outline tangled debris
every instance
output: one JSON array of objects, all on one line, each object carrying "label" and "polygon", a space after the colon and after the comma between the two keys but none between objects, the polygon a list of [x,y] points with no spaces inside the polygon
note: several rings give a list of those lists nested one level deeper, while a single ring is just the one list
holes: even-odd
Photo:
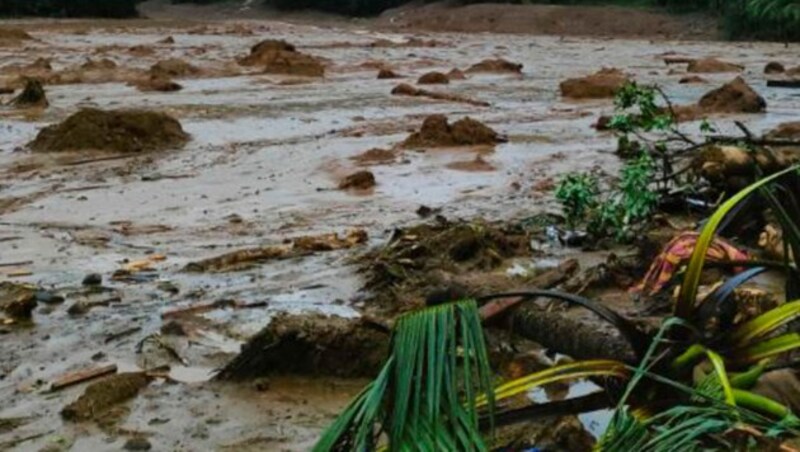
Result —
[{"label": "tangled debris", "polygon": [[190,272],[217,272],[236,271],[250,268],[255,264],[275,259],[283,259],[311,254],[315,252],[331,251],[351,248],[367,242],[369,235],[362,229],[354,229],[347,232],[344,238],[340,238],[336,233],[313,236],[304,236],[286,240],[283,244],[267,246],[236,251],[212,258],[190,263],[183,270]]},{"label": "tangled debris", "polygon": [[240,354],[220,372],[216,378],[222,380],[241,380],[279,374],[295,374],[346,377],[372,377],[379,371],[388,353],[389,331],[383,326],[364,320],[356,321],[339,317],[328,317],[318,314],[294,315],[282,314],[273,319],[270,324],[244,345]]},{"label": "tangled debris", "polygon": [[451,125],[445,115],[431,115],[425,119],[419,132],[415,132],[404,141],[402,146],[408,148],[441,147],[487,145],[492,145],[506,141],[503,137],[495,131],[482,123],[468,117],[457,121]]},{"label": "tangled debris", "polygon": [[406,83],[402,83],[394,88],[391,93],[392,95],[396,95],[418,97],[425,97],[437,100],[440,100],[464,103],[477,106],[491,106],[488,102],[481,101],[454,94],[430,91],[416,88]]},{"label": "tangled debris", "polygon": [[564,81],[560,84],[560,88],[562,96],[574,99],[613,98],[621,88],[629,82],[629,77],[620,70],[615,68],[604,68],[594,74],[583,77],[570,79]]},{"label": "tangled debris", "polygon": [[450,82],[448,76],[443,73],[434,71],[424,74],[420,77],[417,82],[419,84],[449,84]]},{"label": "tangled debris", "polygon": [[388,242],[381,248],[371,251],[359,259],[360,269],[366,278],[365,290],[372,294],[368,306],[392,310],[402,310],[422,304],[428,299],[437,298],[452,299],[494,289],[501,285],[506,289],[514,284],[506,274],[491,274],[492,271],[500,269],[508,258],[531,256],[530,238],[524,230],[506,226],[500,226],[480,221],[469,222],[461,221],[452,222],[438,216],[433,222],[396,230]]},{"label": "tangled debris", "polygon": [[252,47],[250,55],[239,60],[239,64],[243,66],[258,66],[263,67],[265,73],[272,74],[280,74],[313,77],[323,77],[325,72],[325,67],[317,58],[297,51],[295,47],[285,41],[271,40],[265,40]]},{"label": "tangled debris", "polygon": [[690,61],[687,68],[687,71],[693,73],[715,73],[736,72],[740,72],[744,70],[743,66],[719,60],[715,58],[703,58],[705,59],[694,60]]},{"label": "tangled debris", "polygon": [[28,145],[33,150],[39,152],[53,152],[94,150],[107,152],[132,153],[156,151],[182,147],[190,138],[177,120],[163,113],[143,110],[126,110],[108,111],[87,108],[79,111],[60,123],[46,127],[40,131],[36,138]]},{"label": "tangled debris", "polygon": [[133,398],[145,387],[149,384],[150,378],[143,372],[116,374],[88,386],[85,391],[79,398],[62,409],[61,414],[64,419],[71,421],[97,420],[116,405]]},{"label": "tangled debris", "polygon": [[45,108],[49,106],[45,90],[40,80],[32,78],[25,80],[25,87],[21,93],[11,101],[11,105],[17,108]]},{"label": "tangled debris", "polygon": [[511,62],[504,59],[487,59],[471,66],[467,71],[469,73],[477,73],[481,72],[492,73],[513,73],[518,74],[522,72],[523,64]]}]

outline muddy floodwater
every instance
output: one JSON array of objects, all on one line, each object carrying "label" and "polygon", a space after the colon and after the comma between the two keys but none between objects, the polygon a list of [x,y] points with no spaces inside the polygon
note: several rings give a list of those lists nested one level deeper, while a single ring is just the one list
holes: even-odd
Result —
[{"label": "muddy floodwater", "polygon": [[[13,82],[16,68],[47,57],[54,73],[107,57],[118,65],[115,74],[45,85],[50,106],[43,110],[19,110],[6,105],[13,95],[0,96],[0,281],[31,282],[67,297],[62,304],[39,304],[31,325],[0,325],[0,418],[26,418],[16,429],[0,428],[0,450],[120,450],[128,438],[144,435],[156,450],[306,450],[363,382],[285,378],[237,384],[211,382],[210,377],[277,313],[314,311],[355,317],[364,301],[361,278],[352,264],[353,249],[291,257],[237,272],[195,274],[183,271],[185,264],[242,248],[279,243],[294,237],[364,229],[370,237],[363,250],[388,241],[394,228],[420,222],[417,209],[424,204],[451,218],[517,219],[557,209],[552,197],[552,180],[567,171],[595,169],[612,176],[619,167],[613,135],[592,129],[599,115],[613,111],[611,100],[566,101],[557,90],[563,80],[615,66],[642,82],[659,82],[676,103],[690,103],[736,75],[728,73],[702,74],[708,83],[681,85],[684,66],[666,66],[662,57],[668,52],[695,58],[714,56],[746,66],[742,76],[767,100],[768,114],[737,116],[757,133],[789,120],[800,107],[800,96],[792,89],[767,88],[762,70],[767,61],[793,61],[797,48],[768,43],[662,42],[497,34],[395,34],[345,24],[340,28],[261,21],[197,23],[131,21],[127,22],[19,22],[35,39],[0,49],[0,85]],[[43,127],[61,121],[82,107],[155,109],[177,118],[192,139],[183,149],[103,159],[108,153],[34,153],[25,147]],[[83,393],[84,385],[49,393],[48,383],[73,370],[113,363],[122,371],[170,365],[169,379],[157,379],[125,406],[113,426],[62,421],[60,409]],[[393,160],[369,167],[378,185],[368,190],[337,190],[341,178],[365,167],[352,158],[372,148],[392,149],[435,112],[454,120],[468,116],[482,121],[509,139],[493,149],[402,150]],[[266,38],[287,40],[302,52],[323,59],[327,71],[323,79],[263,74],[236,64],[253,45]],[[487,58],[502,58],[525,65],[521,74],[468,73],[466,79],[428,88],[485,102],[490,106],[389,94],[398,83],[414,83],[425,72],[465,69]],[[197,74],[173,77],[184,89],[173,93],[142,92],[128,83],[129,74],[168,58],[180,58],[200,69]],[[185,336],[157,335],[176,309],[228,299],[234,303],[191,316]],[[102,275],[104,289],[88,293],[81,283],[92,272]],[[144,259],[148,269],[112,280],[114,272]],[[81,314],[67,312],[80,301],[98,305]],[[391,68],[400,79],[377,79],[379,67]],[[167,340],[171,354],[152,345]]]}]

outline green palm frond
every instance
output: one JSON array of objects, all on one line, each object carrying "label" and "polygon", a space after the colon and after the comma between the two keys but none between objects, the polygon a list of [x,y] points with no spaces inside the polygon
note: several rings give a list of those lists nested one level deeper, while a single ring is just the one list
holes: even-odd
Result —
[{"label": "green palm frond", "polygon": [[464,403],[480,396],[485,396],[490,415],[493,411],[494,401],[488,357],[476,303],[471,300],[432,307],[402,316],[396,322],[392,338],[391,354],[379,376],[359,395],[327,430],[314,449],[315,452],[325,452],[337,450],[375,450],[378,443],[387,441],[392,450],[487,450],[479,426],[478,412],[473,403]]}]

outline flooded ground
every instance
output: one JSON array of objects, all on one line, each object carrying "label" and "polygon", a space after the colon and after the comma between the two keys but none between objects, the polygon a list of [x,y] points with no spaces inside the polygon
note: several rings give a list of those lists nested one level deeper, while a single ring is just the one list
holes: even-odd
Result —
[{"label": "flooded ground", "polygon": [[[767,61],[792,61],[797,49],[777,44],[647,41],[490,34],[397,34],[350,26],[336,28],[263,21],[199,23],[129,21],[90,23],[31,22],[21,24],[36,40],[0,49],[0,86],[14,78],[14,67],[47,57],[55,72],[83,64],[87,58],[115,60],[118,70],[88,83],[45,85],[51,106],[41,113],[0,108],[0,281],[33,282],[66,296],[66,303],[37,308],[32,326],[1,326],[0,418],[25,417],[25,425],[0,433],[0,449],[120,450],[128,437],[145,435],[156,450],[306,450],[362,382],[281,378],[239,385],[208,382],[209,377],[277,313],[315,311],[355,317],[363,306],[362,281],[349,261],[354,249],[284,259],[235,273],[195,274],[181,271],[187,263],[241,248],[280,243],[287,238],[364,228],[370,241],[355,252],[386,242],[395,227],[417,223],[420,205],[438,208],[449,218],[517,219],[556,209],[546,183],[566,171],[596,169],[611,176],[619,166],[612,136],[591,128],[599,115],[613,110],[610,100],[571,102],[560,99],[558,83],[566,78],[589,74],[603,67],[618,67],[641,81],[661,83],[676,103],[694,102],[705,92],[735,77],[731,74],[704,74],[707,84],[678,85],[684,71],[663,64],[665,51],[693,57],[717,56],[746,66],[744,77],[768,102],[768,114],[738,117],[757,133],[790,119],[800,106],[800,97],[792,90],[765,87],[762,70]],[[193,140],[182,150],[97,161],[99,154],[34,154],[24,148],[40,129],[88,106],[103,108],[145,108],[162,110],[179,119]],[[107,362],[126,370],[171,364],[171,381],[151,384],[126,408],[130,411],[113,428],[63,422],[58,411],[83,392],[80,386],[48,394],[47,384],[64,373]],[[363,193],[336,190],[341,178],[361,168],[351,158],[373,148],[392,148],[435,112],[455,120],[469,115],[486,123],[510,139],[493,150],[404,150],[394,162],[370,167],[378,186]],[[522,75],[475,74],[434,89],[488,102],[490,107],[389,95],[394,86],[433,70],[465,69],[483,59],[499,57],[524,64]],[[259,74],[235,64],[254,44],[266,38],[286,39],[303,52],[325,59],[328,74],[321,80]],[[200,68],[200,75],[175,78],[185,88],[176,93],[143,93],[126,83],[134,73],[173,56]],[[181,359],[136,344],[161,330],[176,308],[231,299],[241,308],[216,309],[193,317],[186,336],[163,336]],[[125,281],[112,281],[113,271],[155,255],[149,270]],[[411,37],[437,41],[435,46],[371,46],[378,39],[404,44]],[[80,283],[88,273],[102,274],[105,291],[87,291]],[[67,309],[82,300],[101,304],[82,315],[70,315]],[[402,80],[377,80],[377,66],[391,67]],[[479,152],[486,165],[470,165]],[[175,43],[158,43],[170,35]]]}]

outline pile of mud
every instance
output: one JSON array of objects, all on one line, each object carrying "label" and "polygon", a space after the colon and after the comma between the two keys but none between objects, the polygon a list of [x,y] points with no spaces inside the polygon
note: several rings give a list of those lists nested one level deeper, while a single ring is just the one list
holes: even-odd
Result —
[{"label": "pile of mud", "polygon": [[410,148],[441,147],[487,145],[493,145],[504,141],[503,137],[497,132],[480,122],[468,117],[455,122],[451,126],[445,115],[431,115],[425,119],[419,132],[415,132],[402,143],[403,147]]},{"label": "pile of mud", "polygon": [[153,74],[148,77],[132,82],[131,85],[135,86],[137,89],[143,92],[174,92],[182,90],[183,86],[173,81],[170,77],[163,75],[157,75]]},{"label": "pile of mud", "polygon": [[177,120],[163,113],[141,110],[106,111],[97,109],[82,109],[62,122],[42,129],[37,136],[28,146],[33,150],[39,152],[81,151],[90,150],[121,153],[132,153],[156,151],[182,147],[190,138]]},{"label": "pile of mud", "polygon": [[243,66],[258,66],[263,67],[265,73],[272,74],[280,74],[313,77],[323,77],[325,72],[325,66],[316,58],[297,51],[295,46],[284,41],[272,40],[265,40],[252,47],[250,55],[239,60],[239,64]]},{"label": "pile of mud", "polygon": [[560,84],[560,88],[562,96],[574,99],[613,98],[616,94],[625,84],[629,82],[629,77],[620,70],[615,68],[604,68],[594,74],[584,77],[569,79],[564,81]]},{"label": "pile of mud", "polygon": [[11,101],[11,105],[17,108],[45,108],[49,106],[45,91],[41,82],[37,79],[26,79],[23,91]]},{"label": "pile of mud", "polygon": [[425,73],[418,79],[417,84],[449,84],[450,80],[446,74],[439,72],[433,72]]},{"label": "pile of mud", "polygon": [[354,161],[361,166],[366,166],[386,164],[396,161],[399,155],[396,151],[378,148],[372,148],[350,159]]},{"label": "pile of mud", "polygon": [[529,235],[524,230],[508,226],[500,226],[477,220],[473,222],[458,221],[452,222],[438,216],[434,222],[396,230],[387,244],[381,248],[372,251],[360,259],[360,271],[366,275],[365,290],[372,294],[367,308],[394,310],[403,310],[441,299],[445,301],[502,287],[506,289],[513,286],[505,274],[494,274],[490,272],[501,269],[507,259],[531,255]]},{"label": "pile of mud", "polygon": [[388,353],[389,341],[389,331],[383,327],[364,321],[318,315],[292,315],[282,314],[273,319],[271,323],[243,346],[241,353],[218,374],[217,379],[226,380],[238,380],[256,378],[271,375],[296,374],[331,377],[374,377],[380,369]]},{"label": "pile of mud", "polygon": [[4,28],[0,28],[0,47],[7,46],[15,46],[20,44],[24,41],[29,41],[33,39],[28,33],[23,30],[17,29]]},{"label": "pile of mud", "polygon": [[760,113],[765,111],[767,105],[765,99],[752,89],[740,76],[732,81],[705,94],[697,104],[672,107],[675,117],[678,121],[689,121],[703,118],[708,115],[719,114],[750,113]]},{"label": "pile of mud", "polygon": [[744,70],[743,66],[723,61],[713,58],[703,58],[705,59],[694,60],[690,62],[687,68],[687,71],[693,73],[717,73],[736,72],[740,72]]},{"label": "pile of mud", "polygon": [[502,59],[486,59],[472,66],[466,71],[469,73],[513,73],[518,74],[522,72],[523,64],[515,63]]}]

